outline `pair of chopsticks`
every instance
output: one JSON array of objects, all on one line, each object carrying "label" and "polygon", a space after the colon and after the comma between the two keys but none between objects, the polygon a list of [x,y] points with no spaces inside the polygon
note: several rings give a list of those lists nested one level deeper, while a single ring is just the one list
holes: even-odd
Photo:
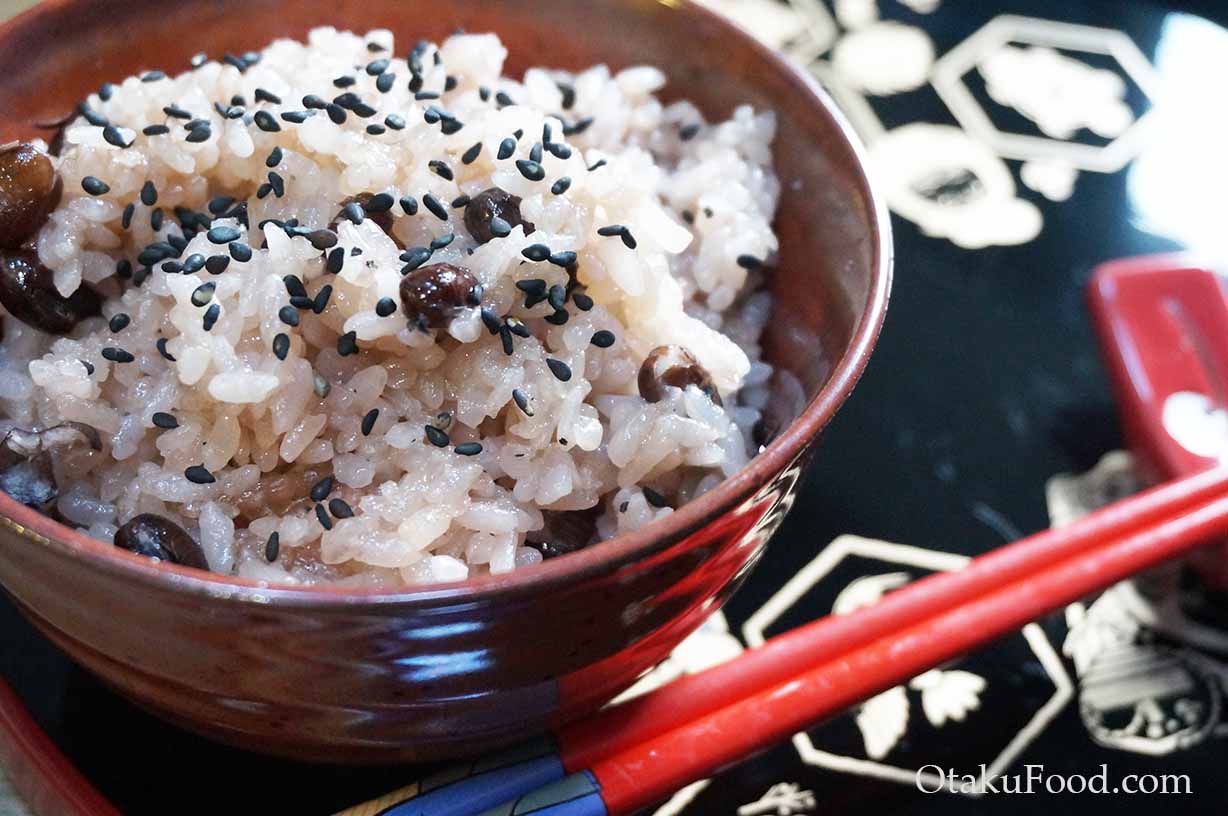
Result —
[{"label": "pair of chopsticks", "polygon": [[962,570],[928,576],[851,615],[824,618],[773,638],[742,656],[556,731],[553,744],[543,741],[469,767],[467,778],[440,786],[422,784],[345,812],[345,816],[381,813],[397,816],[510,816],[555,804],[549,813],[572,816],[624,816],[666,798],[681,787],[740,761],[859,702],[1138,572],[1228,534],[1228,468],[1220,467],[1136,495],[1095,512],[1068,527],[1041,532],[973,560]]}]

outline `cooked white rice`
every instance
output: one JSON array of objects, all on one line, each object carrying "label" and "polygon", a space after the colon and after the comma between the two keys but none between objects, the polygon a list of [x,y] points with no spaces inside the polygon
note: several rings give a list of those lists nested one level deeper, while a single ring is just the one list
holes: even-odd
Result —
[{"label": "cooked white rice", "polygon": [[[59,515],[109,543],[121,523],[142,512],[173,519],[201,543],[212,570],[272,582],[433,582],[508,571],[541,560],[537,542],[551,512],[599,508],[595,538],[639,528],[710,488],[746,462],[769,374],[756,345],[770,305],[746,259],[772,257],[778,243],[771,226],[779,188],[771,167],[772,115],[741,107],[725,122],[709,125],[691,103],[662,104],[654,95],[667,81],[656,67],[592,68],[576,75],[533,68],[519,81],[500,76],[506,51],[495,34],[462,34],[421,50],[423,89],[442,98],[414,100],[406,58],[390,60],[397,81],[384,93],[363,67],[374,59],[410,51],[382,29],[363,36],[321,27],[305,43],[277,40],[246,70],[215,60],[171,79],[128,78],[107,97],[86,100],[136,143],[123,150],[105,141],[103,129],[79,118],[67,127],[59,165],[65,197],[37,237],[37,251],[64,295],[86,282],[106,295],[102,317],[84,321],[68,337],[52,338],[7,316],[0,354],[0,401],[8,426],[44,427],[72,419],[99,429],[105,449],[68,454],[56,462]],[[376,301],[398,297],[403,251],[371,218],[335,228],[347,258],[340,274],[326,273],[320,250],[265,219],[327,228],[347,198],[364,192],[436,198],[450,208],[446,224],[422,206],[412,217],[395,205],[393,233],[406,248],[455,232],[457,238],[430,259],[468,268],[484,286],[483,307],[524,320],[531,332],[508,357],[473,307],[436,332],[409,328],[402,312],[377,317]],[[255,254],[221,273],[166,274],[156,265],[140,287],[115,277],[117,259],[133,259],[149,244],[183,233],[174,208],[202,211],[219,194],[247,201],[249,230],[233,217],[212,223],[237,227]],[[670,343],[688,348],[721,391],[723,408],[693,385],[650,404],[637,392],[636,375],[650,350]],[[533,243],[577,253],[578,282],[597,305],[586,312],[569,303],[566,325],[547,324],[548,304],[527,308],[515,282],[535,278],[566,286],[568,271],[521,255]],[[477,244],[449,201],[493,187],[521,196],[523,217],[537,229]],[[353,91],[377,113],[336,124],[321,110],[299,125],[279,118],[309,93],[330,98]],[[288,274],[302,279],[310,297],[328,283],[335,290],[321,316],[307,310],[294,330],[280,322]],[[307,494],[312,483],[329,472],[354,514],[324,529]],[[544,156],[545,181],[528,181],[517,169],[548,123],[571,157]],[[273,147],[280,147],[284,196],[257,197]],[[211,138],[189,143],[183,121],[163,112],[171,104],[211,123]],[[208,281],[221,314],[207,331],[191,294]],[[138,193],[151,181],[166,219],[156,233]],[[178,258],[227,254],[200,231]],[[423,117],[433,105],[464,124],[451,135]],[[247,116],[227,120],[214,106],[243,96]],[[435,447],[423,437],[427,423],[447,428],[449,447]],[[265,132],[250,121],[258,109],[274,113],[281,131]],[[607,225],[626,225],[638,246],[596,233]],[[211,485],[189,482],[184,470],[201,464],[217,478]],[[340,356],[337,337],[355,331],[360,353]],[[106,181],[110,192],[91,197],[81,187],[87,175]],[[367,133],[391,113],[404,117],[406,128]],[[564,383],[544,363],[548,357],[567,363],[574,375]],[[105,347],[124,348],[137,359],[117,364],[101,355]],[[522,131],[512,158],[496,159],[501,141]],[[292,338],[284,361],[271,350],[280,331]],[[154,412],[174,414],[178,429],[154,427]],[[281,555],[268,563],[264,544],[277,531]],[[589,343],[604,328],[617,338],[608,350]],[[106,320],[120,312],[132,322],[113,335]],[[514,405],[513,388],[529,398],[531,418]],[[592,117],[587,130],[564,137],[564,126]],[[480,455],[459,455],[455,445],[481,441]],[[445,160],[456,176],[449,181],[427,166]],[[359,427],[373,407],[380,411],[370,436]],[[142,136],[143,127],[166,123],[171,134]],[[468,165],[460,157],[478,141],[482,152]],[[120,225],[124,207],[136,202],[130,228]],[[572,180],[565,194],[550,192],[562,176]],[[255,102],[257,87],[283,102]],[[356,77],[352,88],[334,86],[339,76]],[[160,337],[175,363],[158,353]]]}]

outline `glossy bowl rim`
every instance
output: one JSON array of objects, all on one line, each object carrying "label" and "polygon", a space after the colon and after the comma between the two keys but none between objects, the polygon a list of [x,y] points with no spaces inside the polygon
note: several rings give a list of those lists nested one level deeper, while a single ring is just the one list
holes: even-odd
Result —
[{"label": "glossy bowl rim", "polygon": [[[865,147],[848,120],[814,77],[730,20],[691,0],[670,0],[673,10],[696,16],[740,40],[765,62],[809,95],[808,102],[823,109],[850,150],[870,221],[871,275],[866,304],[843,357],[834,366],[827,382],[785,430],[751,461],[707,493],[638,530],[611,538],[572,554],[501,574],[398,590],[320,584],[312,585],[279,584],[207,572],[164,562],[124,551],[70,528],[0,492],[0,524],[20,535],[123,579],[216,599],[282,607],[352,607],[356,605],[434,606],[443,603],[532,594],[638,562],[730,512],[806,450],[843,404],[863,373],[882,328],[890,296],[894,260],[890,215],[885,202],[869,179]],[[46,0],[0,24],[0,43],[15,30],[35,23],[38,17],[58,12],[90,0]]]}]

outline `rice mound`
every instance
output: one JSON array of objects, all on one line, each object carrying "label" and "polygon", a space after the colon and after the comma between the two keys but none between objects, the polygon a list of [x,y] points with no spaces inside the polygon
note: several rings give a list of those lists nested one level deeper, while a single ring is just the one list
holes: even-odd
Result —
[{"label": "rice mound", "polygon": [[[102,314],[58,339],[8,318],[0,351],[0,430],[77,421],[98,429],[104,450],[71,452],[55,460],[59,516],[107,543],[132,516],[151,512],[175,521],[200,542],[212,571],[279,583],[326,581],[394,586],[505,572],[541,561],[543,539],[572,536],[571,547],[639,528],[716,485],[747,462],[771,370],[760,358],[758,339],[771,308],[760,271],[778,247],[771,225],[779,188],[771,167],[772,114],[739,107],[728,121],[711,124],[688,101],[664,105],[654,95],[667,80],[656,67],[592,68],[576,75],[535,67],[519,81],[500,76],[506,52],[495,34],[460,34],[397,59],[391,31],[356,34],[321,27],[303,43],[283,39],[246,58],[204,62],[178,77],[133,77],[85,101],[134,144],[121,149],[80,116],[65,127],[59,162],[65,196],[37,237],[37,252],[64,296],[87,282],[105,297]],[[467,268],[482,285],[482,308],[526,324],[509,356],[476,307],[463,309],[444,330],[409,326],[398,299],[403,247],[426,247],[454,234],[428,261]],[[227,225],[253,250],[249,261],[231,258],[222,272],[166,273],[159,262],[120,278],[116,263],[174,235],[188,240],[173,261],[228,254],[204,230]],[[668,388],[650,403],[637,391],[637,373],[654,347],[685,346],[711,377],[721,405],[698,387]],[[482,245],[471,239],[458,201],[494,186],[520,197],[524,225]],[[390,236],[369,216],[360,223],[336,216],[352,195],[386,192],[419,204],[414,215],[395,205]],[[337,123],[322,109],[297,124],[280,117],[309,93],[329,99],[350,91],[376,111]],[[547,323],[551,304],[524,305],[527,279],[590,296],[589,311],[568,302],[566,324]],[[295,329],[281,321],[290,274],[303,281],[308,298],[333,287],[322,314],[303,309]],[[334,222],[345,265],[334,275],[307,236],[284,225],[324,229]],[[546,179],[531,182],[517,166],[542,139],[544,125],[569,149],[541,156]],[[308,491],[328,474],[336,481],[323,506],[340,497],[354,513],[322,522]],[[554,253],[576,252],[574,272],[522,252],[539,243]],[[218,195],[246,202],[246,220],[229,212],[197,218]],[[195,142],[168,105],[207,121],[211,137]],[[365,66],[382,57],[396,79],[385,93]],[[446,223],[422,204],[429,193],[448,210]],[[191,482],[184,471],[201,464],[215,482]],[[257,195],[274,170],[285,193]],[[275,132],[252,123],[261,109],[277,118]],[[350,331],[359,351],[342,356],[337,340]],[[92,196],[81,186],[92,175],[110,189]],[[375,308],[384,297],[397,301],[398,311],[381,317]],[[205,283],[216,285],[206,307],[192,301]],[[272,351],[279,332],[291,339],[284,360]],[[136,360],[116,363],[102,349],[123,348]],[[513,156],[498,159],[501,143],[519,133]],[[430,443],[427,424],[446,432],[446,447]],[[276,531],[281,551],[270,563],[265,542]],[[589,342],[602,329],[615,335],[608,349]],[[155,427],[157,412],[173,414],[179,427]],[[146,181],[157,190],[156,206],[140,201]],[[107,320],[122,312],[132,321],[114,333]],[[455,446],[480,441],[477,455],[461,455]],[[563,362],[572,374],[563,381],[547,359]],[[373,408],[380,411],[368,435],[361,426]],[[162,123],[170,134],[143,135],[145,127]],[[444,161],[453,179],[429,166]]]}]

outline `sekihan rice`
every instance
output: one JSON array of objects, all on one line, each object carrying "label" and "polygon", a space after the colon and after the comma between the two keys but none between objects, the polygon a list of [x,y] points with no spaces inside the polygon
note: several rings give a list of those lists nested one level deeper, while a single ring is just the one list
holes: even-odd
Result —
[{"label": "sekihan rice", "polygon": [[[132,77],[85,102],[118,128],[110,133],[80,117],[66,127],[59,165],[65,196],[37,237],[37,252],[64,296],[85,282],[104,294],[103,315],[56,339],[7,316],[0,354],[0,399],[7,429],[80,421],[100,431],[104,450],[69,453],[55,460],[59,516],[105,542],[136,514],[153,513],[176,522],[201,544],[212,571],[273,582],[424,583],[502,572],[539,562],[549,536],[571,535],[571,547],[639,528],[712,487],[747,462],[771,370],[760,358],[758,339],[770,311],[769,296],[755,289],[778,243],[770,227],[779,191],[770,163],[774,116],[740,106],[726,122],[709,124],[691,103],[662,104],[654,95],[667,81],[656,67],[592,68],[576,75],[535,67],[519,81],[500,76],[506,51],[495,34],[463,34],[413,49],[419,97],[408,87],[413,72],[387,30],[358,35],[320,27],[304,42],[276,40],[255,60],[207,61],[177,77]],[[530,337],[488,331],[479,308],[463,308],[445,328],[425,331],[408,324],[398,295],[405,248],[432,247],[427,263],[463,266],[481,283],[481,307],[524,322]],[[637,374],[653,348],[680,345],[693,355],[723,398],[720,406],[698,387],[668,388],[651,404],[637,391]],[[464,227],[464,200],[494,186],[520,198],[523,221],[508,234],[479,245]],[[569,272],[556,262],[530,260],[536,245],[575,256],[565,324],[551,325],[549,302],[525,308],[524,280],[569,287]],[[338,215],[347,199],[363,193],[391,195],[391,236],[369,215],[359,224]],[[177,215],[203,212],[218,195],[246,202],[246,221],[222,207],[192,235]],[[279,317],[291,300],[285,276],[297,276],[313,303],[331,286],[323,312],[291,307],[297,327]],[[180,235],[187,247],[143,271],[137,255]],[[315,109],[302,105],[309,93],[330,100],[349,92],[366,107]],[[321,250],[305,233],[336,222],[337,245]],[[530,179],[545,125],[562,149],[540,151],[543,180]],[[322,502],[311,501],[311,487],[331,475],[331,489]],[[135,279],[115,276],[121,258],[133,263]],[[324,259],[340,250],[343,268],[331,274]],[[103,349],[128,351],[133,362],[113,362]],[[184,476],[194,466],[213,478],[201,484]],[[131,320],[114,334],[107,322],[121,313]],[[607,349],[591,342],[598,331],[614,335]],[[512,156],[498,158],[508,138],[516,140]]]}]

